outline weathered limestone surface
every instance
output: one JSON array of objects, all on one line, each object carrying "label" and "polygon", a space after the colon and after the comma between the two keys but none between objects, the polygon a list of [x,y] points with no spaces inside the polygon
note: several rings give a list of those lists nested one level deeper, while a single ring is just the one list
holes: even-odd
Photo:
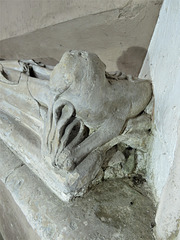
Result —
[{"label": "weathered limestone surface", "polygon": [[[140,114],[144,110],[151,99],[152,93],[151,82],[135,79],[120,72],[109,74],[104,71],[106,67],[97,55],[83,51],[69,51],[64,54],[60,62],[55,68],[31,61],[17,61],[11,62],[5,61],[1,61],[1,73],[0,86],[1,100],[0,104],[1,116],[1,127],[0,136],[3,140],[21,159],[31,170],[36,174],[62,199],[66,201],[70,199],[74,196],[81,196],[99,173],[106,157],[106,152],[121,142],[138,150],[145,151],[147,143],[148,133],[151,127],[151,117],[144,113],[136,119],[135,117]],[[124,153],[127,160],[123,164],[127,175],[133,171],[137,164],[133,164],[133,155],[129,153]]]},{"label": "weathered limestone surface", "polygon": [[[31,239],[33,240],[40,239],[38,235],[33,230],[19,206],[18,206],[16,202],[16,198],[13,197],[12,193],[10,193],[7,187],[8,178],[12,175],[15,174],[18,169],[23,167],[25,165],[7,148],[1,140],[0,142],[0,231],[3,235],[3,239],[5,240],[9,240],[10,239],[15,240],[19,239],[20,240]],[[16,189],[14,194],[20,185],[20,182],[19,184],[15,187]],[[31,189],[29,189],[29,194],[31,191]]]},{"label": "weathered limestone surface", "polygon": [[97,53],[100,58],[106,63],[108,71],[118,69],[127,73],[138,76],[139,71],[145,56],[158,16],[162,0],[105,0],[105,4],[103,0],[42,0],[30,0],[26,1],[20,0],[0,0],[0,58],[9,59],[34,59],[41,58],[46,59],[50,57],[56,59],[56,64],[62,56],[64,52],[70,49],[81,49]]},{"label": "weathered limestone surface", "polygon": [[88,193],[83,197],[68,203],[63,202],[46,187],[41,180],[36,177],[11,151],[0,141],[0,173],[0,227],[4,240],[40,240],[80,240],[131,240],[129,239],[137,240],[144,239],[153,240],[152,229],[154,225],[154,217],[155,209],[151,200],[146,195],[145,191],[137,186],[133,186],[131,181],[126,182],[119,179],[106,181],[96,186]]}]

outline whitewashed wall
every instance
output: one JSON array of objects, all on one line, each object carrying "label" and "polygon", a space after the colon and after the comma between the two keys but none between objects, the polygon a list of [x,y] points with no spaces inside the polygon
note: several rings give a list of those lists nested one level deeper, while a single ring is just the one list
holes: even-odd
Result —
[{"label": "whitewashed wall", "polygon": [[155,137],[152,152],[152,158],[149,167],[149,177],[155,189],[157,197],[160,198],[162,190],[167,180],[171,166],[173,165],[174,155],[177,139],[177,134],[178,120],[180,117],[180,0],[165,0],[161,10],[160,14],[148,51],[148,53],[141,71],[140,76],[142,78],[152,79],[155,97],[154,122],[156,127],[155,132]]},{"label": "whitewashed wall", "polygon": [[179,120],[178,138],[176,146],[175,155],[173,165],[170,171],[170,172],[167,183],[163,189],[158,207],[158,210],[156,216],[156,236],[161,240],[180,240],[180,122]]},{"label": "whitewashed wall", "polygon": [[152,79],[154,90],[155,99],[154,114],[154,119],[155,127],[151,158],[149,161],[148,172],[148,179],[154,191],[154,193],[159,205],[156,217],[156,233],[157,239],[164,240],[171,240],[180,239],[178,235],[180,227],[180,130],[178,133],[178,127],[180,124],[180,44],[180,0],[164,0],[164,1],[156,27],[149,47],[147,55],[140,74],[141,78],[148,78]]}]

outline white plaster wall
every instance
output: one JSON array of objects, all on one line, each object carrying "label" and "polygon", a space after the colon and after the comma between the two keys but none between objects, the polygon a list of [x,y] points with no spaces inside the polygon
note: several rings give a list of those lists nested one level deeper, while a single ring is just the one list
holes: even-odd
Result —
[{"label": "white plaster wall", "polygon": [[69,0],[0,0],[0,58],[11,59],[39,59],[43,60],[49,58],[59,61],[64,52],[70,49],[76,49],[85,50],[96,53],[107,66],[107,71],[113,71],[118,69],[127,73],[137,76],[142,65],[158,16],[162,0]]},{"label": "white plaster wall", "polygon": [[[98,0],[90,0],[92,1],[84,0],[0,0],[0,40],[24,34],[30,32],[52,25],[59,23],[68,21],[73,19],[91,14],[96,14],[100,12],[108,11],[119,8],[123,8],[127,3],[129,1],[119,0],[104,0],[106,1]],[[144,0],[132,0],[141,2]]]},{"label": "white plaster wall", "polygon": [[149,47],[147,55],[140,73],[141,78],[148,78],[152,79],[155,98],[154,116],[155,130],[154,134],[155,134],[152,150],[152,156],[149,165],[148,176],[151,183],[153,184],[156,196],[159,200],[163,188],[166,183],[171,166],[172,167],[177,139],[178,120],[180,117],[180,0],[164,0],[164,1],[156,27]]},{"label": "white plaster wall", "polygon": [[148,78],[152,79],[155,97],[154,116],[154,122],[155,126],[151,157],[149,161],[148,172],[148,179],[151,185],[158,203],[158,208],[156,216],[156,226],[155,235],[158,240],[180,240],[180,0],[165,0],[161,9],[160,14],[148,51],[147,55],[140,73],[141,78]]},{"label": "white plaster wall", "polygon": [[158,209],[156,216],[156,233],[157,239],[164,240],[176,240],[174,239],[180,240],[180,122],[179,120],[178,138],[175,153],[174,162],[169,175],[168,180],[162,192]]}]

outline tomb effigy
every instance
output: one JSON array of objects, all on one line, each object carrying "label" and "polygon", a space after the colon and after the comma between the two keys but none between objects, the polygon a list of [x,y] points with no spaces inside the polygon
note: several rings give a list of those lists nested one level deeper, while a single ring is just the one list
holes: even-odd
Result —
[{"label": "tomb effigy", "polygon": [[15,154],[63,201],[68,201],[74,197],[83,195],[94,181],[114,175],[118,177],[131,173],[136,166],[131,157],[136,149],[145,152],[147,148],[149,132],[151,128],[151,116],[144,111],[152,97],[152,87],[150,81],[134,78],[121,72],[107,73],[105,65],[96,54],[75,50],[66,52],[55,67],[50,66],[30,60],[10,61],[0,61],[0,137]]}]

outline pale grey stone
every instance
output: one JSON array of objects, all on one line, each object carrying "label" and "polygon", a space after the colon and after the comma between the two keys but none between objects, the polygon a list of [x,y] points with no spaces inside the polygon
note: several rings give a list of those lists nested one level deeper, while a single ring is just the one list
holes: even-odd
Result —
[{"label": "pale grey stone", "polygon": [[111,179],[116,177],[116,175],[114,171],[114,168],[110,167],[107,167],[107,168],[104,173],[104,179]]},{"label": "pale grey stone", "polygon": [[[81,198],[76,199],[70,203],[66,203],[62,201],[50,191],[36,175],[32,173],[26,165],[24,165],[13,170],[7,178],[6,182],[0,178],[0,228],[5,240],[31,240],[51,240],[90,240],[101,239],[108,240],[113,239],[117,240],[121,239],[126,240],[137,240],[144,239],[153,240],[153,235],[151,225],[154,221],[155,209],[153,203],[147,196],[143,188],[132,187],[130,182],[126,182],[119,179],[104,181],[97,185]],[[9,149],[0,141],[0,152],[5,152],[7,157],[0,157],[0,167],[2,170],[8,158],[9,164],[13,164],[13,162],[17,157],[11,153]]]},{"label": "pale grey stone", "polygon": [[39,176],[52,191],[65,201],[69,200],[75,196],[81,196],[87,189],[102,167],[106,152],[119,142],[123,142],[132,147],[145,151],[147,144],[147,132],[150,128],[150,120],[145,114],[137,117],[145,108],[151,99],[152,93],[151,83],[146,80],[135,79],[131,76],[118,72],[114,74],[109,74],[105,72],[106,65],[100,60],[96,54],[76,50],[66,52],[54,69],[32,60],[14,61],[1,61],[0,88],[0,92],[1,128],[0,137],[21,159],[33,172]]},{"label": "pale grey stone", "polygon": [[150,115],[146,114],[143,114],[137,117],[138,118],[130,119],[127,123],[127,125],[124,131],[121,136],[122,136],[122,142],[125,143],[133,148],[135,148],[145,152],[147,151],[149,142],[149,138],[151,137],[150,130],[151,132],[152,122]]},{"label": "pale grey stone", "polygon": [[146,107],[144,111],[148,114],[151,115],[153,115],[154,111],[154,103],[155,105],[154,100],[155,102],[154,97],[152,97],[151,101],[149,103]]},{"label": "pale grey stone", "polygon": [[[149,157],[149,152],[145,152],[138,150],[136,150],[136,166],[135,173],[140,173],[144,175],[146,174],[147,164],[147,162],[150,156]],[[150,145],[151,147],[151,142],[149,143]]]},{"label": "pale grey stone", "polygon": [[118,164],[123,163],[125,162],[125,158],[124,154],[120,151],[117,151],[109,161],[108,164],[108,166],[112,167]]},{"label": "pale grey stone", "polygon": [[136,150],[135,149],[129,150],[129,155],[126,159],[125,156],[121,151],[117,151],[112,157],[109,161],[108,166],[105,170],[104,173],[104,179],[121,178],[123,178],[131,175],[135,169],[136,167]]},{"label": "pale grey stone", "polygon": [[100,169],[94,180],[92,181],[92,185],[96,185],[100,183],[104,177],[104,173],[103,169]]},{"label": "pale grey stone", "polygon": [[130,154],[128,158],[127,157],[127,161],[123,164],[123,169],[122,167],[124,175],[125,176],[127,176],[132,173],[135,168],[136,161],[135,160],[135,150],[133,149]]}]

